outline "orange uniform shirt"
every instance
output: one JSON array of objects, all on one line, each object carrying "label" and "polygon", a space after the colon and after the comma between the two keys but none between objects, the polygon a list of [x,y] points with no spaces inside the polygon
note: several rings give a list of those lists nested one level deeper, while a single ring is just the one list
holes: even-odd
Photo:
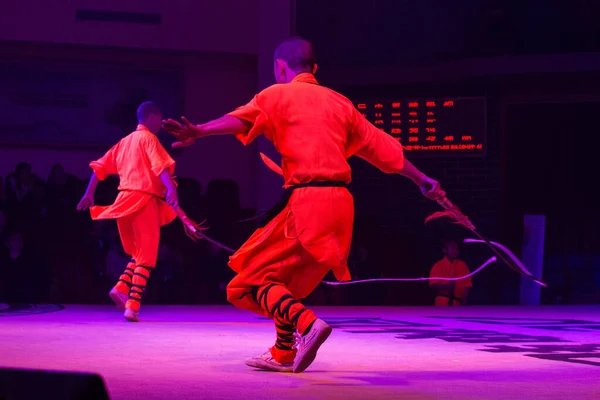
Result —
[{"label": "orange uniform shirt", "polygon": [[242,143],[248,144],[261,134],[265,135],[273,144],[282,157],[282,168],[286,187],[296,184],[317,181],[351,181],[351,169],[346,159],[354,155],[364,159],[386,173],[398,173],[403,169],[404,161],[402,146],[397,140],[374,126],[364,118],[349,99],[330,89],[320,86],[312,74],[305,73],[297,75],[290,84],[276,84],[262,91],[247,104],[228,114],[253,124],[250,131],[236,135]]},{"label": "orange uniform shirt", "polygon": [[[167,152],[154,134],[142,125],[138,125],[137,130],[122,139],[114,146],[99,160],[91,162],[90,166],[100,180],[104,180],[110,175],[116,174],[120,177],[119,194],[113,205],[105,207],[101,206],[93,206],[90,211],[93,219],[111,219],[124,217],[142,209],[153,198],[163,198],[166,190],[159,176],[164,170],[168,170],[170,174],[174,174],[175,162]],[[161,220],[161,225],[171,222],[176,216],[175,212],[162,201],[159,209]]]},{"label": "orange uniform shirt", "polygon": [[[430,272],[430,277],[452,278],[456,278],[470,274],[467,264],[460,260],[451,261],[445,257],[434,264]],[[435,305],[445,306],[449,305],[449,298],[444,296],[452,296],[460,301],[454,300],[453,305],[460,305],[464,296],[466,288],[472,288],[472,281],[470,277],[462,280],[455,281],[455,286],[454,293],[451,294],[450,291],[441,292],[442,296],[436,296]],[[429,285],[449,283],[448,281],[438,280],[431,280]]]}]

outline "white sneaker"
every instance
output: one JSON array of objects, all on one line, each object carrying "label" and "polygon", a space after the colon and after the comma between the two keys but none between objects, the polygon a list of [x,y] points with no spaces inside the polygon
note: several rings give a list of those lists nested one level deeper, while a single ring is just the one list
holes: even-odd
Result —
[{"label": "white sneaker", "polygon": [[112,288],[109,294],[110,297],[120,311],[125,311],[125,305],[128,299],[128,297],[126,294],[122,293],[115,288]]},{"label": "white sneaker", "polygon": [[259,369],[280,372],[292,372],[293,368],[293,363],[280,363],[273,358],[269,349],[266,352],[260,355],[251,358],[245,361],[245,365]]},{"label": "white sneaker", "polygon": [[125,319],[129,321],[130,322],[139,322],[139,312],[135,311],[131,309],[127,308],[128,309],[125,309],[124,315]]},{"label": "white sneaker", "polygon": [[314,360],[320,347],[326,340],[332,332],[332,328],[324,321],[320,319],[316,319],[308,333],[303,336],[298,335],[296,346],[298,350],[293,365],[293,372],[296,373],[302,372],[310,366]]}]

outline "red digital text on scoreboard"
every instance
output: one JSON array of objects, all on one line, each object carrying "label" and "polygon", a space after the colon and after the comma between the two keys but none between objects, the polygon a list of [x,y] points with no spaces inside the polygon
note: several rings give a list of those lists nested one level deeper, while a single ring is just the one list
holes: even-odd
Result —
[{"label": "red digital text on scoreboard", "polygon": [[434,152],[465,152],[482,153],[485,133],[485,99],[481,98],[471,99],[445,99],[392,99],[355,103],[362,115],[378,128],[401,142],[407,151]]},{"label": "red digital text on scoreboard", "polygon": [[483,144],[476,144],[445,145],[409,145],[403,145],[404,150],[411,151],[464,151],[483,150]]}]

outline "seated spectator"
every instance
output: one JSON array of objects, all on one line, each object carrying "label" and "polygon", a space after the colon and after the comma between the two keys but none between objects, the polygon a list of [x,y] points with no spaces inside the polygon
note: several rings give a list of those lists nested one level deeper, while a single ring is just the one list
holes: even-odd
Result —
[{"label": "seated spectator", "polygon": [[[472,281],[471,278],[456,281],[430,280],[430,287],[435,290],[435,306],[455,306],[466,305],[469,291],[472,286]],[[449,240],[444,243],[443,248],[444,257],[433,266],[430,273],[430,277],[455,278],[468,275],[470,272],[466,264],[462,261],[458,259],[459,255],[459,247],[456,241]]]},{"label": "seated spectator", "polygon": [[34,189],[36,183],[37,177],[32,173],[32,169],[30,164],[24,162],[20,162],[17,166],[14,174],[15,180],[10,182],[14,184],[13,190],[16,198],[18,202],[22,201],[27,195],[30,192]]}]

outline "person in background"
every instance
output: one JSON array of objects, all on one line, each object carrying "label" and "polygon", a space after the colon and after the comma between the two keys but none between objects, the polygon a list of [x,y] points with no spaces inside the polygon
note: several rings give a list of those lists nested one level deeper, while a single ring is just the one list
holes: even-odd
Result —
[{"label": "person in background", "polygon": [[65,173],[64,166],[57,164],[53,166],[47,182],[46,190],[47,202],[49,208],[71,210],[76,198],[75,194],[76,190],[76,185],[74,177]]},{"label": "person in background", "polygon": [[60,164],[56,164],[52,167],[48,180],[48,184],[65,185],[67,182],[67,176],[65,172],[64,167]]},{"label": "person in background", "polygon": [[6,177],[6,180],[4,185],[5,207],[13,206],[18,203],[16,192],[17,180],[15,173],[13,172]]},{"label": "person in background", "polygon": [[[438,280],[430,280],[430,286],[435,292],[435,306],[458,306],[467,304],[467,298],[472,285],[472,281],[470,277],[465,279],[452,281]],[[470,272],[465,262],[458,259],[459,255],[459,247],[457,242],[452,240],[448,240],[444,242],[442,250],[444,254],[443,258],[434,264],[430,272],[430,278],[456,278],[468,275]]]},{"label": "person in background", "polygon": [[[162,112],[155,102],[144,102],[137,108],[138,125],[135,131],[122,139],[101,158],[89,164],[93,171],[87,190],[77,207],[80,211],[90,209],[92,220],[115,219],[124,249],[131,259],[116,285],[108,294],[120,310],[124,311],[124,317],[131,322],[138,322],[142,298],[158,257],[161,226],[167,225],[177,217],[175,210],[179,207],[176,187],[172,177],[175,169],[175,162],[160,143],[157,135],[161,126]],[[119,194],[111,206],[94,206],[94,193],[99,182],[106,179],[109,175],[118,175],[120,179]]]},{"label": "person in background", "polygon": [[32,173],[32,169],[30,164],[24,162],[20,162],[17,166],[15,170],[15,186],[13,189],[15,193],[16,197],[19,202],[25,198],[27,194],[33,190],[35,186],[37,177]]},{"label": "person in background", "polygon": [[66,174],[64,168],[59,164],[55,164],[52,169],[45,188],[45,195],[44,202],[46,210],[44,225],[46,232],[46,237],[45,241],[49,258],[56,276],[59,269],[65,269],[68,264],[74,264],[76,258],[76,253],[70,250],[72,243],[84,238],[79,229],[77,213],[75,209],[78,194],[76,184],[72,177]]}]

